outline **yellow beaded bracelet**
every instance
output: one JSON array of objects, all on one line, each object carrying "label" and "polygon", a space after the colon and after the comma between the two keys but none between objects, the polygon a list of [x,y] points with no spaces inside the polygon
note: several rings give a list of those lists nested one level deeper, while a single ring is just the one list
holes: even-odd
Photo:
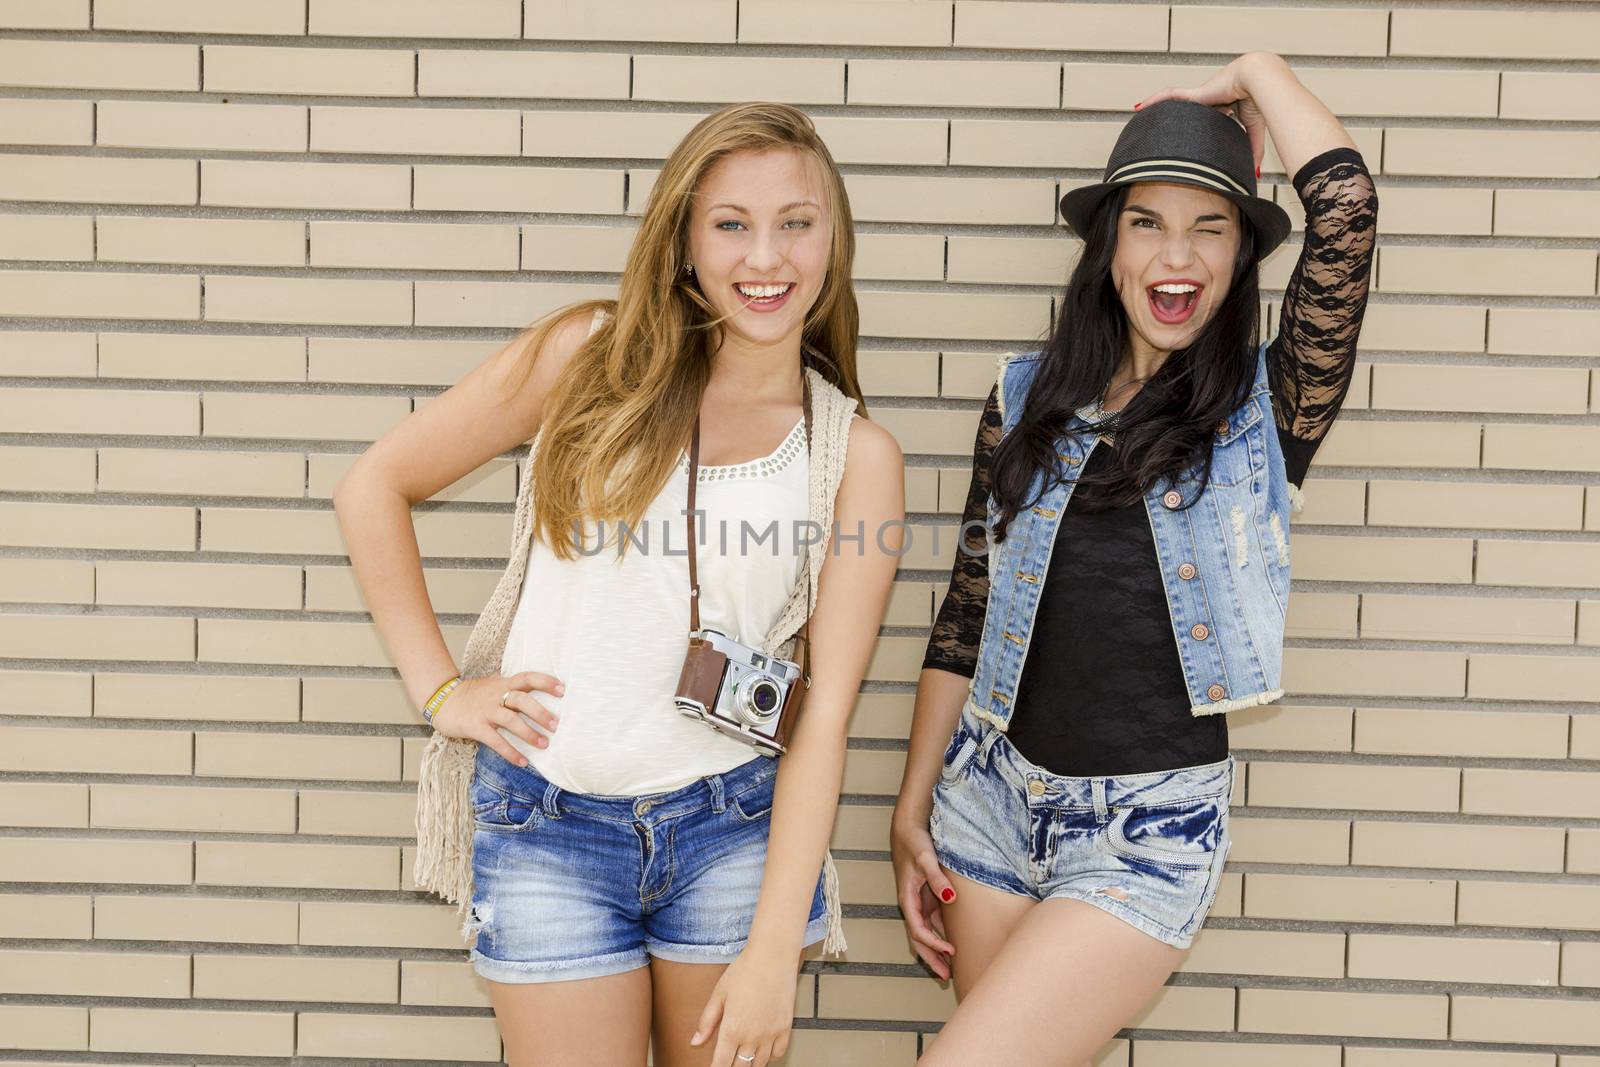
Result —
[{"label": "yellow beaded bracelet", "polygon": [[423,717],[427,723],[432,724],[434,715],[447,696],[463,680],[459,674],[454,676],[441,685],[428,700],[422,708]]}]

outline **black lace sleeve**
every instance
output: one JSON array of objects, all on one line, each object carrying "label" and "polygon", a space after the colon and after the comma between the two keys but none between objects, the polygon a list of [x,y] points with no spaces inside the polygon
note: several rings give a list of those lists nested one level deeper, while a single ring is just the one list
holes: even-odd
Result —
[{"label": "black lace sleeve", "polygon": [[1318,445],[1327,434],[1353,380],[1357,340],[1366,306],[1375,243],[1378,202],[1374,183],[1360,153],[1343,145],[1314,156],[1293,176],[1293,185],[1306,210],[1305,240],[1285,290],[1279,329],[1265,356],[1290,483],[1301,485]]},{"label": "black lace sleeve", "polygon": [[957,550],[949,587],[934,624],[922,667],[940,669],[970,677],[975,673],[989,590],[987,540],[983,527],[990,490],[989,471],[991,457],[1001,437],[1003,424],[998,408],[998,383],[990,392],[982,413],[974,447],[973,469],[963,513],[964,547]]}]

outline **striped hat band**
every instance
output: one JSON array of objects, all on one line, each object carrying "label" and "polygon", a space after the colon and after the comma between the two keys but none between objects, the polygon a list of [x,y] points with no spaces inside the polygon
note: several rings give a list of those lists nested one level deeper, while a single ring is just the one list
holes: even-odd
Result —
[{"label": "striped hat band", "polygon": [[1242,195],[1252,195],[1246,189],[1223,171],[1194,161],[1175,159],[1152,159],[1126,164],[1105,177],[1104,181],[1121,183],[1142,180],[1158,180],[1162,178],[1180,178],[1214,188],[1221,192],[1232,192]]}]

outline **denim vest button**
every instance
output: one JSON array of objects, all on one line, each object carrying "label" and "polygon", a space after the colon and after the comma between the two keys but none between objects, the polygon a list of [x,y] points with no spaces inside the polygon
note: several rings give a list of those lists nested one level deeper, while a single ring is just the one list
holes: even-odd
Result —
[{"label": "denim vest button", "polygon": [[1222,684],[1214,683],[1207,689],[1207,694],[1208,698],[1214,701],[1220,701],[1225,697],[1226,691]]},{"label": "denim vest button", "polygon": [[1178,574],[1181,579],[1186,580],[1191,580],[1196,576],[1197,570],[1192,563],[1184,562],[1178,569]]},{"label": "denim vest button", "polygon": [[1196,623],[1191,629],[1191,635],[1197,640],[1203,641],[1207,639],[1210,631],[1206,625],[1202,623]]},{"label": "denim vest button", "polygon": [[1175,509],[1182,503],[1182,496],[1177,490],[1169,490],[1162,496],[1162,502],[1168,509]]},{"label": "denim vest button", "polygon": [[1225,419],[1221,419],[1216,425],[1216,432],[1220,435],[1226,435],[1230,428],[1230,423]]},{"label": "denim vest button", "polygon": [[1036,779],[1029,781],[1028,788],[1029,794],[1035,797],[1043,796],[1046,791],[1046,786],[1042,781]]}]

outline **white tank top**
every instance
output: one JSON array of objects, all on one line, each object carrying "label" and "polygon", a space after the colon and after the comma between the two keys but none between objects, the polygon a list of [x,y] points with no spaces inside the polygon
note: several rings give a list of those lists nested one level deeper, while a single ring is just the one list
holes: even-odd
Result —
[{"label": "white tank top", "polygon": [[[753,748],[677,711],[673,703],[689,633],[686,507],[689,463],[682,452],[678,466],[633,533],[625,558],[617,559],[615,526],[605,526],[606,548],[596,552],[601,530],[592,522],[586,523],[582,557],[562,561],[537,537],[531,539],[527,569],[500,667],[504,675],[530,669],[550,673],[566,683],[564,697],[536,691],[533,696],[561,718],[548,749],[535,748],[501,727],[500,731],[539,774],[566,790],[597,795],[635,795],[672,790],[707,775],[723,773],[759,755]],[[700,623],[756,646],[766,637],[802,573],[804,558],[796,546],[808,517],[808,464],[803,419],[771,454],[746,464],[699,467],[696,507],[703,512],[697,566],[701,587]]]}]

